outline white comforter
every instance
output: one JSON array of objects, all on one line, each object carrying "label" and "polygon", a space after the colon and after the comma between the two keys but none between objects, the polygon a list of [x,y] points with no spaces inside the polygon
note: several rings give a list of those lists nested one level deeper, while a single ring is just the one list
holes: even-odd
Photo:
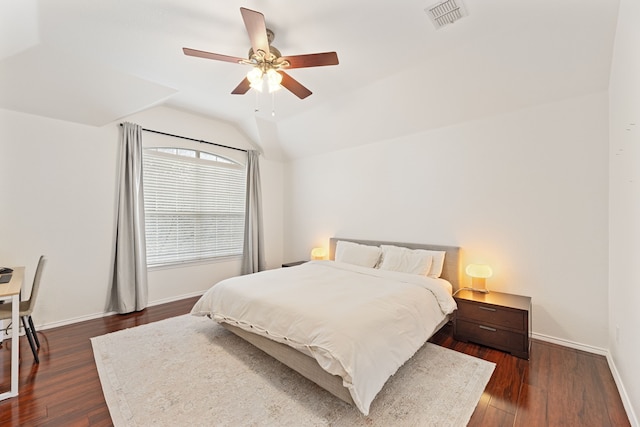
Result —
[{"label": "white comforter", "polygon": [[419,349],[434,332],[436,328],[457,306],[451,295],[451,285],[446,280],[362,267],[331,261],[313,261],[300,266],[266,271],[260,273],[228,279],[217,284],[204,294],[190,312],[195,315],[210,315],[214,320],[231,324],[291,346],[315,358],[324,370],[332,374],[341,376],[359,410],[367,416],[372,401],[390,376]]}]

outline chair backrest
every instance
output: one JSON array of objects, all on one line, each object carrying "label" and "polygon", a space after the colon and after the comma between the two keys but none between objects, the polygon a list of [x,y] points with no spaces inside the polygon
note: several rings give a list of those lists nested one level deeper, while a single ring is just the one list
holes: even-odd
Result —
[{"label": "chair backrest", "polygon": [[38,293],[39,289],[42,272],[46,263],[46,259],[43,254],[39,259],[35,274],[32,288],[30,297],[28,301],[28,306],[27,310],[30,314],[33,310]]}]

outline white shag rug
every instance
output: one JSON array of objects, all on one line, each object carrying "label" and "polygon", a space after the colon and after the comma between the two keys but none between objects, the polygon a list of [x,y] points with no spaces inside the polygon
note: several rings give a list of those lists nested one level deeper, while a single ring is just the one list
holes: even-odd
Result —
[{"label": "white shag rug", "polygon": [[105,398],[115,426],[383,426],[466,426],[495,367],[494,363],[427,343],[389,380],[372,404],[369,416],[365,417],[356,408],[345,403],[207,318],[185,315],[92,338],[93,350]]}]

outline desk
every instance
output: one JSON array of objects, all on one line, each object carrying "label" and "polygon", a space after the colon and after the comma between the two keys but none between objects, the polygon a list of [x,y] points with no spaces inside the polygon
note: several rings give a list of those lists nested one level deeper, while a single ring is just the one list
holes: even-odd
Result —
[{"label": "desk", "polygon": [[18,396],[18,390],[19,336],[20,325],[19,320],[20,291],[24,280],[25,267],[14,267],[11,280],[8,283],[0,284],[0,299],[11,299],[12,305],[12,331],[11,354],[11,384],[10,391],[6,392],[0,394],[0,401],[8,398]]}]

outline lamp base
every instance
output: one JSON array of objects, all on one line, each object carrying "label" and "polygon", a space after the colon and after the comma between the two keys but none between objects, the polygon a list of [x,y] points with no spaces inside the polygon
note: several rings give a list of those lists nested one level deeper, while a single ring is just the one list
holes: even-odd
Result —
[{"label": "lamp base", "polygon": [[489,293],[489,292],[486,288],[486,278],[472,277],[472,281],[471,288],[474,292]]}]

